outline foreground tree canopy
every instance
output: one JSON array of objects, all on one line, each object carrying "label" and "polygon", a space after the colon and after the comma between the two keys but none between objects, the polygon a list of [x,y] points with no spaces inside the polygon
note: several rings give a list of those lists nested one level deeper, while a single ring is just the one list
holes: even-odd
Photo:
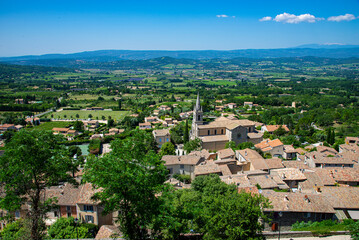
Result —
[{"label": "foreground tree canopy", "polygon": [[196,177],[190,189],[186,189],[173,191],[164,192],[161,197],[163,203],[161,213],[157,218],[154,224],[154,229],[161,229],[161,236],[167,239],[178,239],[179,235],[183,233],[192,233],[194,232],[203,234],[203,239],[260,239],[263,226],[260,220],[267,221],[267,217],[262,213],[262,208],[270,207],[268,200],[261,195],[242,192],[238,193],[236,185],[228,185],[220,180],[218,175]]},{"label": "foreground tree canopy", "polygon": [[45,187],[55,186],[62,182],[68,181],[74,183],[73,177],[69,174],[69,170],[76,168],[70,158],[67,149],[59,143],[63,141],[62,136],[57,136],[47,131],[29,131],[23,130],[15,134],[6,146],[4,155],[0,159],[0,181],[2,184],[2,196],[0,199],[0,208],[12,211],[19,210],[24,204],[28,204],[32,207],[27,209],[27,215],[30,221],[31,235],[31,239],[43,239],[43,220],[46,213],[50,210],[54,203],[54,199],[45,199],[44,194]]},{"label": "foreground tree canopy", "polygon": [[109,213],[114,211],[118,212],[118,220],[121,232],[129,239],[145,239],[148,234],[147,230],[153,218],[159,214],[159,210],[160,200],[155,196],[162,191],[166,177],[167,171],[157,155],[153,150],[153,139],[152,135],[143,131],[136,131],[133,135],[123,140],[118,139],[111,143],[112,151],[101,158],[98,158],[93,156],[88,159],[85,168],[84,180],[90,182],[97,188],[102,188],[102,191],[95,194],[94,198],[101,201],[105,208],[105,212]]}]

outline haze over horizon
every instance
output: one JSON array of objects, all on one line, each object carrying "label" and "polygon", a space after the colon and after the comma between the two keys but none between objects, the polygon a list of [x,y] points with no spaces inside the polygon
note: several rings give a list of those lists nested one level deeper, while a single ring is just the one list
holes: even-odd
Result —
[{"label": "haze over horizon", "polygon": [[355,45],[359,45],[359,0],[350,0],[343,2],[333,0],[327,1],[320,0],[316,1],[306,0],[294,3],[290,1],[277,0],[273,1],[258,0],[254,1],[236,1],[232,0],[216,1],[207,1],[201,0],[194,2],[189,0],[168,2],[156,0],[131,2],[117,1],[48,1],[40,0],[35,2],[20,0],[9,1],[5,0],[0,3],[0,27],[2,31],[0,38],[0,56],[5,57],[31,55],[73,53],[86,51],[103,50],[218,50],[287,48],[307,44],[324,44],[331,43]]}]

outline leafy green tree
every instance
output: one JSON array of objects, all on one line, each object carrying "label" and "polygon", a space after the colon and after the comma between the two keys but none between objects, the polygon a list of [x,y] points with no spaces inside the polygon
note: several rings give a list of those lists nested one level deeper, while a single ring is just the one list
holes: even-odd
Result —
[{"label": "leafy green tree", "polygon": [[152,146],[153,138],[152,134],[143,131],[136,130],[133,135],[124,139],[116,139],[111,143],[112,151],[104,156],[100,158],[92,156],[87,159],[84,172],[84,180],[91,183],[98,188],[102,188],[102,190],[94,195],[94,199],[101,201],[104,207],[105,213],[109,213],[115,211],[119,213],[118,218],[119,227],[126,239],[145,239],[148,234],[147,230],[153,218],[159,215],[160,200],[156,195],[162,191],[163,184],[166,179],[167,171]]},{"label": "leafy green tree", "polygon": [[201,148],[201,140],[198,138],[193,139],[195,140],[190,140],[189,142],[185,143],[184,148],[185,152],[186,150],[188,154],[189,153],[193,151],[200,150]]},{"label": "leafy green tree", "polygon": [[168,142],[164,143],[161,147],[160,152],[159,150],[159,155],[161,158],[165,155],[173,155],[177,154],[175,152],[175,147],[171,142]]},{"label": "leafy green tree", "polygon": [[76,114],[76,118],[78,119],[80,117],[79,114]]},{"label": "leafy green tree", "polygon": [[51,239],[76,239],[77,237],[82,238],[91,238],[93,237],[92,233],[89,232],[89,229],[93,229],[97,230],[97,226],[93,224],[90,224],[76,223],[73,217],[68,217],[70,218],[60,218],[53,224],[49,227],[48,234]]},{"label": "leafy green tree", "polygon": [[184,143],[187,143],[189,140],[189,132],[188,119],[186,119],[185,127],[184,128],[184,132],[183,139]]},{"label": "leafy green tree", "polygon": [[286,132],[282,125],[280,125],[278,129],[274,131],[274,135],[278,136],[282,136],[286,134]]},{"label": "leafy green tree", "polygon": [[31,239],[43,239],[43,219],[48,211],[53,207],[54,199],[50,198],[44,201],[44,192],[47,187],[55,186],[64,181],[75,182],[69,172],[74,167],[72,162],[67,153],[67,149],[59,143],[63,141],[63,137],[58,135],[54,135],[49,131],[40,131],[36,130],[32,131],[23,130],[15,134],[9,143],[5,147],[5,153],[0,159],[0,181],[3,185],[4,196],[0,197],[0,208],[12,211],[20,209],[22,205],[26,203],[32,205],[26,212],[30,222],[31,235]]},{"label": "leafy green tree", "polygon": [[263,135],[263,139],[266,139],[271,137],[271,134],[267,131],[265,131]]},{"label": "leafy green tree", "polygon": [[12,129],[6,131],[2,134],[4,135],[1,137],[5,139],[5,143],[8,143],[14,135],[15,135],[16,131]]},{"label": "leafy green tree", "polygon": [[83,131],[84,129],[84,123],[81,121],[75,121],[73,125],[74,129],[75,130],[79,131]]},{"label": "leafy green tree", "polygon": [[348,226],[348,230],[350,231],[351,238],[354,240],[359,240],[359,222],[354,222],[356,223],[353,223]]},{"label": "leafy green tree", "polygon": [[82,155],[82,151],[81,150],[78,146],[73,145],[68,148],[69,155],[70,157],[74,157],[75,155],[80,156]]},{"label": "leafy green tree", "polygon": [[28,220],[20,219],[19,220],[8,223],[5,227],[0,233],[0,235],[1,239],[12,240],[26,240],[31,238],[31,233]]},{"label": "leafy green tree", "polygon": [[96,155],[98,155],[100,153],[101,147],[101,140],[99,139],[92,139],[89,144],[88,148],[90,153]]},{"label": "leafy green tree", "polygon": [[113,127],[114,125],[114,120],[109,118],[108,123],[107,122],[108,127]]},{"label": "leafy green tree", "polygon": [[262,211],[263,208],[269,207],[268,200],[261,195],[254,195],[242,192],[238,193],[236,185],[228,185],[220,180],[219,176],[215,175],[205,176],[196,177],[192,184],[190,189],[164,192],[161,197],[164,203],[161,207],[163,208],[161,218],[157,218],[155,224],[161,230],[162,236],[166,239],[178,239],[181,233],[199,232],[203,234],[203,239],[259,239],[263,228],[259,220],[268,220]]},{"label": "leafy green tree", "polygon": [[253,148],[254,146],[255,145],[251,142],[242,142],[244,143],[239,143],[236,148],[237,149],[241,150],[244,149],[249,148]]},{"label": "leafy green tree", "polygon": [[234,141],[230,141],[225,144],[225,148],[231,148],[232,150],[236,150],[236,143]]}]

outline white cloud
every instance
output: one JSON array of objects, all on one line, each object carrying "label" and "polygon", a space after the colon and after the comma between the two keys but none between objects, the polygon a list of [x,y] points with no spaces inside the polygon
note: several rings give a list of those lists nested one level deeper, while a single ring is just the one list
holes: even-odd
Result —
[{"label": "white cloud", "polygon": [[307,13],[307,14],[296,15],[287,13],[284,12],[284,13],[277,15],[273,20],[277,22],[292,23],[297,23],[306,22],[313,23],[319,20],[323,20],[323,18],[318,18],[313,15]]},{"label": "white cloud", "polygon": [[329,17],[328,20],[329,21],[334,21],[338,22],[343,21],[350,21],[356,19],[356,17],[352,14],[344,14],[346,15],[333,16]]},{"label": "white cloud", "polygon": [[258,20],[261,21],[271,21],[272,19],[273,18],[269,16],[265,16],[267,17],[264,17]]},{"label": "white cloud", "polygon": [[221,15],[216,15],[217,18],[228,18],[230,16],[223,14]]}]

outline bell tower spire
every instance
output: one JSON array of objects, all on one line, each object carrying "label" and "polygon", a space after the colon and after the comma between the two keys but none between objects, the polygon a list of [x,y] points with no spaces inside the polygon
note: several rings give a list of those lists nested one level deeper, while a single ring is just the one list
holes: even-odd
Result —
[{"label": "bell tower spire", "polygon": [[199,92],[198,92],[197,96],[196,107],[195,105],[196,109],[197,110],[202,110],[201,107],[200,103],[200,99]]},{"label": "bell tower spire", "polygon": [[199,125],[203,125],[203,113],[202,108],[200,104],[200,98],[199,93],[198,91],[197,97],[196,104],[194,108],[193,115],[192,126],[191,135],[191,139],[196,139],[194,138],[199,137],[198,126]]}]

